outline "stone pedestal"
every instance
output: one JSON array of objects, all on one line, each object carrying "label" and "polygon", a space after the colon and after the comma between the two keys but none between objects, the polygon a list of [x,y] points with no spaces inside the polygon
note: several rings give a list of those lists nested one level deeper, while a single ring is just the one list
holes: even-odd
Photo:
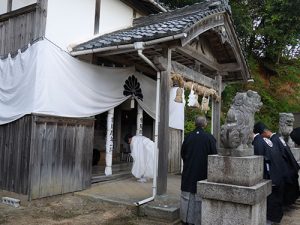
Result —
[{"label": "stone pedestal", "polygon": [[202,204],[202,221],[201,225],[261,225],[266,223],[266,198],[271,192],[272,187],[271,182],[263,179],[263,158],[260,156],[236,157],[214,155],[208,157],[208,179],[204,181],[199,182],[197,191],[203,199]]}]

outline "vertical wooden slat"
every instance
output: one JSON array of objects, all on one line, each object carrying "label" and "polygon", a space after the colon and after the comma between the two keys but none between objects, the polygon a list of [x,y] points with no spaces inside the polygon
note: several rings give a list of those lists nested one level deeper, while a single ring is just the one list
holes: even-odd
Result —
[{"label": "vertical wooden slat", "polygon": [[62,173],[62,160],[63,138],[65,134],[65,127],[64,125],[52,124],[55,128],[56,132],[54,136],[53,151],[52,149],[53,154],[52,159],[52,165],[51,172],[52,178],[51,176],[52,184],[52,195],[62,194],[62,178],[63,180]]},{"label": "vertical wooden slat", "polygon": [[168,172],[171,173],[178,173],[180,172],[181,164],[181,159],[180,154],[182,139],[182,131],[177,129],[169,128],[169,138],[170,136],[169,144],[170,142],[169,150],[169,154],[168,161],[169,159]]},{"label": "vertical wooden slat", "polygon": [[14,52],[28,44],[29,42],[45,35],[46,24],[47,12],[47,8],[48,0],[38,0],[38,7],[37,7],[25,12],[25,11],[19,14],[13,15],[8,18],[2,19],[0,23],[0,55],[4,55],[9,53]]},{"label": "vertical wooden slat", "polygon": [[46,125],[45,123],[41,124],[36,124],[35,122],[35,128],[34,139],[33,137],[34,142],[31,149],[31,160],[30,164],[31,170],[31,200],[40,196],[40,190],[41,170],[41,166],[43,149],[43,145],[44,139],[43,141],[44,134],[46,131]]}]

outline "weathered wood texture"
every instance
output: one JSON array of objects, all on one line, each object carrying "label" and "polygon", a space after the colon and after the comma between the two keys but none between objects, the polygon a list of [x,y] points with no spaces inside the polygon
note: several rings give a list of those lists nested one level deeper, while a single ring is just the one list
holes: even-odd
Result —
[{"label": "weathered wood texture", "polygon": [[24,194],[28,194],[28,187],[29,165],[30,144],[31,140],[31,116],[26,116],[18,120],[5,125],[0,125],[0,188],[9,191]]},{"label": "weathered wood texture", "polygon": [[[217,143],[217,148],[221,147],[220,146],[220,131],[221,123],[220,119],[221,113],[221,101],[216,101],[216,99],[213,99],[212,102],[212,133],[216,139]],[[222,92],[222,76],[219,74],[220,75],[216,76],[216,80],[218,84],[218,88],[217,90],[220,96]]]},{"label": "weathered wood texture", "polygon": [[30,173],[31,177],[30,190],[30,199],[34,199],[49,196],[81,190],[85,189],[91,185],[92,156],[94,129],[94,119],[74,119],[54,117],[48,117],[34,116],[33,130],[31,147],[30,164]]},{"label": "weathered wood texture", "polygon": [[27,195],[32,199],[66,193],[85,189],[91,185],[93,137],[94,133],[94,119],[75,119],[56,117],[50,117],[34,115],[28,115],[16,121],[0,126],[0,189],[6,190]]},{"label": "weathered wood texture", "polygon": [[45,35],[46,20],[47,12],[47,4],[48,0],[40,0],[36,3],[20,9],[9,12],[0,16],[0,55],[5,55],[9,53],[14,53],[19,49],[25,46],[29,43],[36,39]]},{"label": "weathered wood texture", "polygon": [[157,194],[162,195],[166,194],[167,188],[168,163],[169,139],[169,102],[170,88],[169,83],[171,67],[171,49],[166,49],[165,56],[166,54],[167,62],[166,71],[161,72],[160,87],[161,92],[160,93],[160,115],[158,135],[158,147],[159,151],[158,158],[158,165],[157,188]]},{"label": "weathered wood texture", "polygon": [[169,128],[169,147],[168,172],[171,173],[179,173],[181,169],[181,157],[180,153],[182,142],[182,131],[177,129]]}]

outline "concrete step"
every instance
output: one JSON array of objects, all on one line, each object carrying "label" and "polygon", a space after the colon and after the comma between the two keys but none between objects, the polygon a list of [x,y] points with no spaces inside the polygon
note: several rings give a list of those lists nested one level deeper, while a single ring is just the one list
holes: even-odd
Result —
[{"label": "concrete step", "polygon": [[155,200],[144,205],[138,207],[138,215],[141,216],[145,216],[150,220],[154,220],[159,222],[163,222],[167,224],[181,224],[180,221],[180,207],[179,203],[178,198],[171,197],[167,195],[166,196],[162,196],[156,197],[156,199]]}]

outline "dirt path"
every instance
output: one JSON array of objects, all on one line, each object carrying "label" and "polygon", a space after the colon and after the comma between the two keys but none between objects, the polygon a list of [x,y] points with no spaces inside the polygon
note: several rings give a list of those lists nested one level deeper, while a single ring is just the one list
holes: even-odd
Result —
[{"label": "dirt path", "polygon": [[142,224],[149,225],[160,224],[156,222],[147,221],[143,218],[138,218],[136,215],[136,209],[133,207],[131,208],[127,206],[117,205],[113,205],[76,196],[70,195],[64,195],[64,196],[48,198],[33,201],[24,206],[16,208],[2,204],[0,204],[0,224],[3,225],[67,225],[110,225],[114,224],[119,225],[135,225]]},{"label": "dirt path", "polygon": [[[2,204],[0,204],[0,224],[3,225],[164,225],[167,223],[162,223],[155,221],[150,221],[146,218],[136,217],[136,208],[122,205],[113,205],[109,203],[101,202],[70,194],[66,195],[42,199],[29,202],[23,203],[21,207],[16,208]],[[300,225],[300,198],[295,205],[290,210],[286,211],[283,219],[280,225]]]}]

